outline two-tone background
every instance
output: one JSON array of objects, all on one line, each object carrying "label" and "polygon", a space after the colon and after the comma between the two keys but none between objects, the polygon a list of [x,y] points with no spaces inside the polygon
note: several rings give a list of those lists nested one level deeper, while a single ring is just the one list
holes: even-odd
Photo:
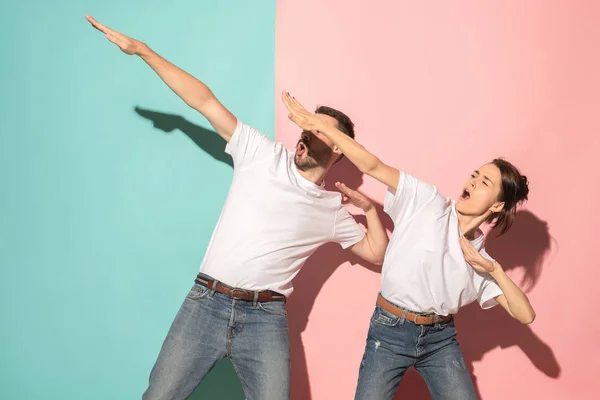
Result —
[{"label": "two-tone background", "polygon": [[[139,399],[166,332],[197,271],[231,182],[231,161],[205,119],[184,105],[141,60],[124,55],[85,22],[84,14],[143,41],[171,61],[206,82],[239,119],[292,146],[300,131],[288,121],[278,95],[288,89],[310,109],[320,103],[344,110],[355,120],[358,140],[385,161],[437,185],[441,192],[456,197],[470,171],[498,155],[516,163],[530,179],[530,200],[509,235],[488,241],[488,249],[528,291],[538,315],[532,326],[519,325],[499,309],[484,312],[470,305],[457,318],[460,342],[482,399],[593,399],[600,363],[594,353],[600,328],[595,303],[599,276],[596,246],[600,117],[600,5],[595,1],[539,0],[494,2],[466,1],[441,2],[332,0],[115,1],[8,1],[1,5],[0,26],[0,399]],[[318,251],[298,276],[288,312],[292,347],[292,399],[352,399],[369,321],[379,286],[380,274],[331,244]],[[243,394],[231,365],[224,361],[199,387],[192,398],[243,399]],[[385,188],[341,162],[328,181],[342,180],[382,203]],[[403,394],[416,399],[429,398],[423,382],[411,372],[400,386]]]}]

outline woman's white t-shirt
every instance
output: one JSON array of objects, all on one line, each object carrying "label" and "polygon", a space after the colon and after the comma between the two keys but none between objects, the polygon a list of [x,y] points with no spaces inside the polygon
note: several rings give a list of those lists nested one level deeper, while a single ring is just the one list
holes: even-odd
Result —
[{"label": "woman's white t-shirt", "polygon": [[[494,298],[503,293],[494,279],[488,274],[477,273],[465,260],[459,241],[461,234],[454,201],[439,194],[436,187],[421,181],[402,171],[396,191],[389,188],[384,201],[384,210],[392,218],[395,228],[388,246],[382,270],[382,295],[391,302],[413,311],[446,315],[456,313],[459,308],[477,300],[482,308],[490,308],[497,304]],[[482,234],[470,243],[485,257],[492,260],[484,250],[483,241]]]}]

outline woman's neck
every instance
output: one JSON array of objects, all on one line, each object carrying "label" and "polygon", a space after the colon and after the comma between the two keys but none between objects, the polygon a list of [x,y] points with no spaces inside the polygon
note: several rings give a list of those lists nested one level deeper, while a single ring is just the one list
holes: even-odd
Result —
[{"label": "woman's neck", "polygon": [[481,225],[486,221],[489,216],[487,213],[483,215],[479,216],[475,216],[465,215],[457,211],[458,220],[460,229],[463,234],[467,239],[471,240],[475,239],[475,235]]}]

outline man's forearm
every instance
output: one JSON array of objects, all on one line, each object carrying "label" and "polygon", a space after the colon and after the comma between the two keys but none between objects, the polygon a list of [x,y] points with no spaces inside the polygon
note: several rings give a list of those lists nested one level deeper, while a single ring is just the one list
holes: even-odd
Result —
[{"label": "man's forearm", "polygon": [[146,45],[142,45],[138,54],[159,76],[186,104],[203,114],[203,107],[216,98],[210,89],[203,83],[199,80],[168,61],[155,52]]},{"label": "man's forearm", "polygon": [[193,76],[168,61],[159,55],[144,44],[140,44],[137,53],[159,76],[185,103],[202,114],[210,123],[219,135],[223,137],[226,141],[230,140],[235,130],[237,123],[237,119],[229,110],[224,107],[209,88],[202,82]]},{"label": "man's forearm", "polygon": [[378,264],[382,264],[383,262],[385,253],[388,245],[389,239],[377,212],[376,208],[373,206],[371,209],[365,212],[367,227],[367,239],[372,252]]}]

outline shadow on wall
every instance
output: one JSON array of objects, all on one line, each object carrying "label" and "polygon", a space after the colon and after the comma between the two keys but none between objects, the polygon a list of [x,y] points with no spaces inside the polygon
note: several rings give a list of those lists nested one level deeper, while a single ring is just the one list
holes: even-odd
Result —
[{"label": "shadow on wall", "polygon": [[211,156],[218,161],[226,164],[233,168],[233,162],[230,156],[224,151],[226,143],[216,132],[194,124],[179,115],[165,113],[144,109],[137,106],[133,109],[138,115],[152,122],[154,128],[158,129],[166,133],[170,133],[179,130],[189,137],[195,144]]},{"label": "shadow on wall", "polygon": [[[559,378],[560,367],[552,350],[529,327],[515,320],[499,307],[483,311],[474,302],[460,311],[455,319],[465,360],[473,377],[478,396],[481,397],[474,372],[474,363],[481,360],[486,353],[495,349],[517,346],[524,352],[539,371],[552,378]],[[311,400],[311,392],[306,360],[301,334],[305,329],[317,295],[336,268],[346,262],[357,264],[374,271],[380,271],[380,266],[366,264],[352,253],[342,250],[339,245],[331,243],[321,247],[312,255],[294,281],[295,293],[288,302],[289,327],[292,365],[291,396],[292,400]],[[547,224],[529,211],[520,211],[511,230],[501,237],[494,236],[494,231],[490,232],[486,245],[488,252],[499,260],[505,269],[521,272],[523,277],[519,285],[526,290],[531,289],[536,285],[541,275],[544,263],[553,243]],[[177,115],[152,111],[136,107],[134,112],[152,122],[154,127],[166,133],[180,130],[216,160],[232,166],[231,158],[224,152],[226,142],[213,131],[198,126]],[[243,399],[244,395],[236,373],[229,361],[221,361],[198,387],[190,399],[210,398]],[[327,190],[336,190],[333,184],[337,181],[344,182],[348,187],[357,188],[362,185],[363,175],[344,158],[327,175]],[[410,369],[402,381],[396,398],[426,399],[430,398],[425,384],[414,369]],[[393,231],[393,223],[384,212],[381,204],[375,203],[386,230]],[[356,221],[365,224],[365,218],[360,214]]]},{"label": "shadow on wall", "polygon": [[[185,134],[199,147],[216,160],[233,167],[232,158],[224,152],[226,142],[214,131],[201,127],[190,122],[181,116],[144,109],[136,106],[134,110],[138,115],[152,122],[154,127],[166,133],[170,133],[179,130]],[[245,398],[240,382],[231,362],[227,359],[219,362],[198,386],[189,398],[191,400],[209,399],[240,400]]]}]

